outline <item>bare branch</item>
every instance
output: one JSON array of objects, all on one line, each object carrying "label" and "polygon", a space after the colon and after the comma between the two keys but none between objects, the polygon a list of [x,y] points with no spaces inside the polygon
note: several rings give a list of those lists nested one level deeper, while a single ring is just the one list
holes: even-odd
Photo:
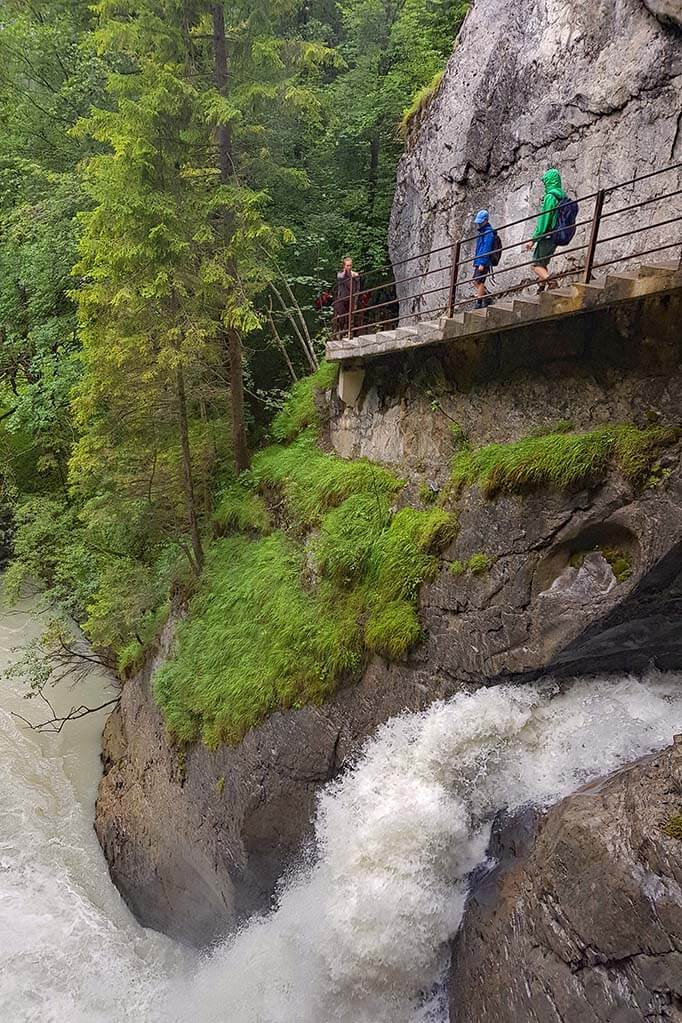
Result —
[{"label": "bare branch", "polygon": [[95,714],[106,708],[120,703],[120,695],[95,707],[88,707],[84,705],[77,707],[72,707],[66,715],[61,716],[56,714],[52,706],[45,696],[41,694],[52,713],[52,717],[37,723],[32,722],[16,712],[12,712],[13,716],[20,720],[32,730],[40,732],[60,733],[68,722],[78,720],[91,714]]}]

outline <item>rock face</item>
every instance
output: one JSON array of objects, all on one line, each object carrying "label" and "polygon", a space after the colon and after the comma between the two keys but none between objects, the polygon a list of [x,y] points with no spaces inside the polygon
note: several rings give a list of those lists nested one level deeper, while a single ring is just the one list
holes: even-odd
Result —
[{"label": "rock face", "polygon": [[490,852],[502,862],[491,874],[478,878],[468,902],[463,924],[453,946],[450,1023],[634,1023],[682,1020],[682,840],[664,831],[670,819],[682,813],[682,735],[671,748],[586,787],[555,806],[538,822],[526,818],[501,829]]},{"label": "rock face", "polygon": [[[497,681],[530,679],[545,671],[567,673],[644,668],[653,660],[662,667],[682,667],[679,608],[682,597],[682,477],[678,452],[670,450],[670,474],[662,484],[638,496],[617,476],[592,491],[487,501],[473,489],[461,505],[459,537],[446,556],[464,560],[482,549],[495,561],[488,573],[455,577],[444,567],[435,581],[423,588],[421,613],[426,639],[403,663],[391,664],[376,657],[359,681],[346,685],[325,705],[278,713],[250,732],[239,746],[211,751],[198,744],[181,755],[167,740],[163,723],[150,693],[149,677],[154,665],[124,686],[121,706],[107,724],[104,739],[104,773],[98,797],[96,827],[116,884],[141,921],[193,944],[207,944],[247,914],[268,906],[277,880],[296,860],[310,835],[317,788],[335,775],[379,724],[403,710],[418,710],[461,689]],[[631,559],[632,576],[620,584],[595,546],[616,547]],[[168,630],[158,656],[162,656],[171,636]]]},{"label": "rock face", "polygon": [[674,25],[682,29],[682,7],[678,0],[642,0],[649,11],[665,24]]},{"label": "rock face", "polygon": [[[678,0],[600,0],[572,3],[561,0],[476,0],[464,24],[440,89],[408,141],[399,169],[390,236],[392,258],[399,261],[445,246],[444,252],[402,266],[401,277],[450,263],[450,242],[472,234],[472,215],[479,207],[489,208],[494,225],[507,224],[534,213],[542,196],[541,174],[551,165],[560,168],[567,191],[580,197],[680,160],[682,152],[682,52],[678,27],[682,19]],[[641,224],[652,224],[682,211],[682,200],[680,196],[619,216],[612,216],[601,236],[611,236]],[[680,169],[614,193],[604,209],[611,211],[639,199],[674,191],[682,182]],[[619,255],[676,240],[669,227],[618,241]],[[504,234],[503,243],[507,246],[531,235],[531,221]],[[447,284],[446,272],[428,277],[430,290]],[[592,216],[592,200],[581,203],[581,219]],[[445,294],[430,297],[428,309],[445,303]],[[500,268],[523,261],[507,253]],[[513,275],[499,275],[500,286],[511,284]],[[406,284],[400,293],[403,300],[416,289]],[[607,258],[608,245],[598,247],[598,258]]]}]

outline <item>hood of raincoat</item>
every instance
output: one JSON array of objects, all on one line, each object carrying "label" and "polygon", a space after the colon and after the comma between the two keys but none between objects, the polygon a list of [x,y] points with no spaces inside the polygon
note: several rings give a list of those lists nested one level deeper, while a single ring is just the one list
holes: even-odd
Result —
[{"label": "hood of raincoat", "polygon": [[563,196],[563,190],[561,178],[559,171],[554,168],[550,168],[544,173],[542,178],[545,190],[545,192],[550,192],[561,193]]}]

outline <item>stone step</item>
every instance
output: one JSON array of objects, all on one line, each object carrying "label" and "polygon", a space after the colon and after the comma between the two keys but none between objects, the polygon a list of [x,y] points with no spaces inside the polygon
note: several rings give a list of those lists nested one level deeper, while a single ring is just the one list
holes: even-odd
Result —
[{"label": "stone step", "polygon": [[580,296],[589,300],[593,300],[603,296],[605,291],[605,284],[593,281],[589,283],[579,282],[574,285]]},{"label": "stone step", "polygon": [[623,297],[627,297],[635,294],[639,285],[642,280],[638,273],[623,270],[621,271],[608,273],[604,279],[604,284],[606,292],[610,295],[615,295]]},{"label": "stone step", "polygon": [[472,310],[464,312],[464,325],[469,331],[474,332],[480,331],[490,327],[491,323],[487,315],[487,309],[481,309],[479,310]]},{"label": "stone step", "polygon": [[515,315],[523,315],[530,320],[539,311],[541,304],[540,296],[532,297],[514,298],[512,304]]},{"label": "stone step", "polygon": [[663,275],[667,276],[678,272],[682,269],[679,262],[663,260],[659,261],[657,260],[640,265],[638,269],[640,277],[645,277]]},{"label": "stone step", "polygon": [[515,322],[515,316],[512,303],[506,303],[499,301],[488,307],[486,311],[491,325],[498,326],[504,326]]}]

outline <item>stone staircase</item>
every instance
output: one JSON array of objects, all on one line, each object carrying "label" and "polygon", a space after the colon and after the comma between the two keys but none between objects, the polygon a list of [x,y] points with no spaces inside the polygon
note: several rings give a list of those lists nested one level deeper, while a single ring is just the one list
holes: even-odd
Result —
[{"label": "stone staircase", "polygon": [[326,345],[326,360],[333,362],[357,363],[387,354],[426,346],[436,343],[510,330],[532,323],[577,314],[682,287],[682,266],[680,262],[644,263],[635,270],[613,271],[588,283],[574,283],[535,295],[510,296],[495,301],[485,309],[463,311],[450,318],[443,318],[438,321],[422,321],[413,325],[359,336],[332,340]]}]

